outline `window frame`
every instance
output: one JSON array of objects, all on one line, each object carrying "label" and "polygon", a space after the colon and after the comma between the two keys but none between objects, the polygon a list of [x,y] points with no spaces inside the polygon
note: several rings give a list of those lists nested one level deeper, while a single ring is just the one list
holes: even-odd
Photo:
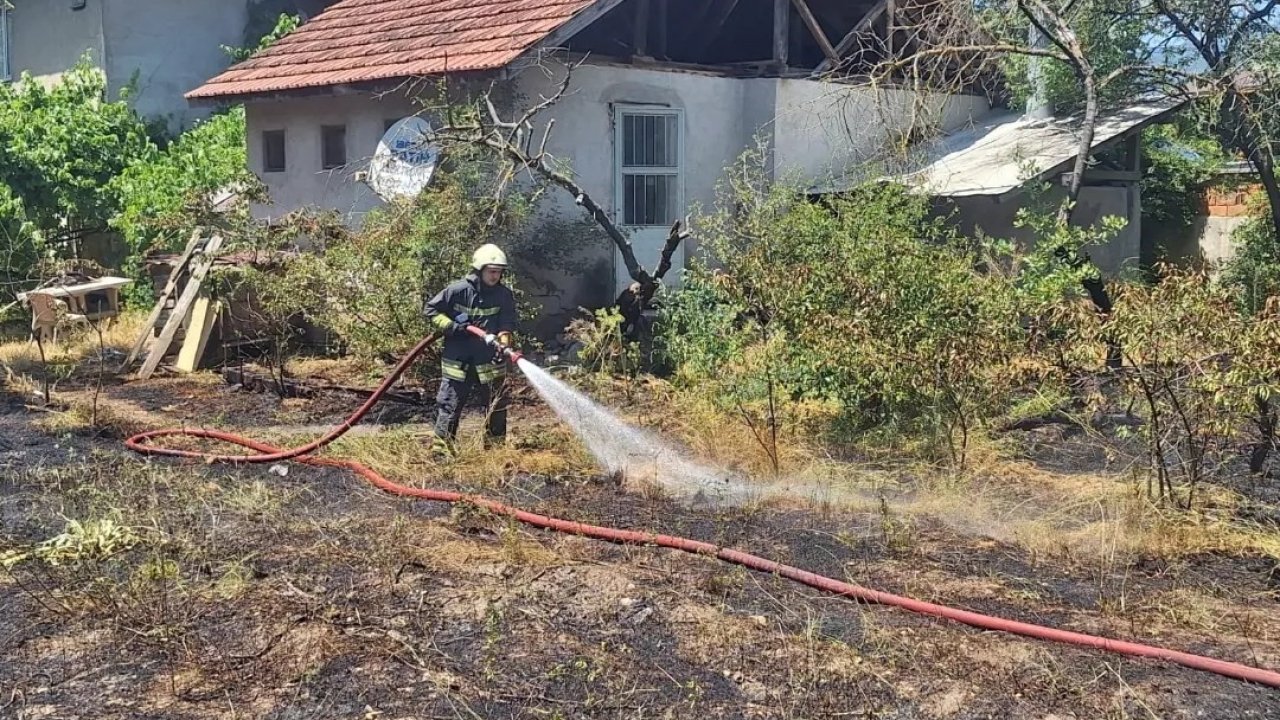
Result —
[{"label": "window frame", "polygon": [[[326,171],[340,169],[348,165],[348,151],[347,124],[321,124],[320,140],[321,158],[321,169]],[[340,162],[333,162],[329,155],[329,145],[327,133],[335,130],[341,132],[342,139],[341,144],[341,157]]]},{"label": "window frame", "polygon": [[[262,152],[262,173],[282,173],[287,172],[288,164],[287,139],[287,131],[282,128],[261,131],[260,137]],[[267,139],[269,135],[273,136],[278,135],[280,139],[280,149],[281,163],[278,168],[270,166],[270,154],[268,150],[269,145]]]},{"label": "window frame", "polygon": [[12,40],[11,21],[11,10],[2,6],[2,0],[0,0],[0,82],[7,82],[12,80],[11,53]]},{"label": "window frame", "polygon": [[[673,176],[676,182],[674,219],[681,217],[685,206],[686,180],[685,176],[687,127],[684,109],[663,105],[653,105],[618,103],[613,108],[615,164],[615,208],[616,222],[624,227],[643,228],[670,227],[668,222],[635,225],[627,223],[627,202],[625,189],[627,176]],[[647,117],[674,118],[676,131],[676,164],[672,166],[627,166],[625,162],[626,140],[626,118],[631,117]]]}]

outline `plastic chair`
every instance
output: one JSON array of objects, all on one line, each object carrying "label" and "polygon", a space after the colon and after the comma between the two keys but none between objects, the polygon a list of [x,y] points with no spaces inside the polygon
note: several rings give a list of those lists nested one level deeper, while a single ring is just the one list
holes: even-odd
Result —
[{"label": "plastic chair", "polygon": [[86,315],[74,313],[70,313],[66,302],[46,294],[35,292],[27,297],[32,310],[31,341],[43,343],[45,339],[51,336],[52,342],[56,346],[57,340],[58,328],[65,325],[73,325],[79,323],[90,324]]}]

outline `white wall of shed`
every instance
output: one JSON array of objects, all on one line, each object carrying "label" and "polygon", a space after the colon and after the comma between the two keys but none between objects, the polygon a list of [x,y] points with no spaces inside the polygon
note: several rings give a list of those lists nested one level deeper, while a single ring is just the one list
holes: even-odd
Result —
[{"label": "white wall of shed", "polygon": [[971,95],[939,96],[918,100],[917,93],[898,89],[877,89],[863,85],[850,85],[799,79],[770,80],[775,94],[771,141],[775,149],[774,166],[778,178],[791,177],[813,183],[840,177],[857,177],[859,166],[876,162],[884,156],[886,148],[901,134],[914,131],[922,133],[953,132],[990,113],[990,104],[983,98]]},{"label": "white wall of shed", "polygon": [[[355,181],[355,173],[365,170],[385,130],[386,121],[406,116],[415,110],[406,97],[393,95],[374,96],[362,95],[322,96],[250,103],[246,110],[248,165],[265,184],[270,194],[272,204],[255,207],[255,215],[262,218],[278,217],[301,208],[336,210],[344,215],[351,226],[359,226],[368,211],[382,204],[380,199],[365,183]],[[322,168],[321,145],[321,128],[326,125],[345,125],[348,166],[327,170]],[[273,130],[285,130],[286,168],[285,172],[265,172],[263,158],[263,132]]]}]

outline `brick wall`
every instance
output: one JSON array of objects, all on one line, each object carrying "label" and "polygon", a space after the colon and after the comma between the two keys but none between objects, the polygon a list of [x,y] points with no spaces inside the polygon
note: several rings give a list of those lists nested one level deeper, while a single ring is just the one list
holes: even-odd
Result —
[{"label": "brick wall", "polygon": [[1242,217],[1248,214],[1250,204],[1261,191],[1261,187],[1256,184],[1249,184],[1231,187],[1207,187],[1200,201],[1200,214],[1210,217]]}]

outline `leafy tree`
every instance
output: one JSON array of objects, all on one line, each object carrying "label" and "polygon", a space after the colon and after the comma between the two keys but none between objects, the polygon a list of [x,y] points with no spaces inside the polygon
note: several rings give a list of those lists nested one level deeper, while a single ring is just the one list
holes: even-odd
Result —
[{"label": "leafy tree", "polygon": [[[531,207],[522,193],[508,192],[498,198],[492,193],[492,167],[461,151],[440,168],[432,182],[417,198],[396,200],[369,213],[359,231],[350,231],[332,215],[317,217],[300,212],[281,228],[265,228],[246,222],[234,241],[239,245],[272,252],[295,237],[307,237],[309,247],[289,260],[282,272],[257,272],[245,276],[250,288],[265,300],[262,310],[273,318],[305,316],[313,323],[332,331],[347,351],[368,359],[388,359],[404,352],[433,331],[422,316],[422,301],[468,272],[473,249],[486,242],[501,242],[510,254],[523,249],[510,238],[525,237],[529,243],[538,239],[524,231]],[[506,281],[513,286],[519,281],[513,274]],[[528,305],[522,305],[524,316],[530,315]],[[419,367],[431,370],[430,362]]]},{"label": "leafy tree", "polygon": [[61,251],[83,233],[106,231],[121,202],[119,191],[111,181],[125,169],[154,152],[146,127],[125,100],[110,102],[105,99],[106,77],[85,58],[64,74],[59,82],[48,88],[26,74],[15,84],[0,84],[0,226],[0,240],[3,244],[6,289],[13,293],[16,284],[26,280],[32,262],[40,253]]},{"label": "leafy tree", "polygon": [[233,61],[238,63],[246,60],[256,53],[265,49],[296,29],[301,23],[300,16],[281,13],[278,17],[274,28],[260,39],[256,47],[235,47],[223,45],[221,49],[230,56]]},{"label": "leafy tree", "polygon": [[[265,188],[248,168],[245,144],[245,111],[241,105],[199,122],[161,150],[150,145],[145,153],[111,180],[110,187],[120,205],[110,220],[111,227],[120,232],[128,248],[127,270],[140,273],[142,255],[154,249],[176,249],[181,247],[194,228],[220,225],[224,220],[215,205],[225,194],[237,196],[236,202],[265,199]],[[150,287],[143,283],[139,288],[144,300]]]},{"label": "leafy tree", "polygon": [[1144,173],[1141,185],[1143,222],[1189,226],[1194,222],[1198,203],[1194,201],[1197,196],[1225,163],[1227,156],[1217,139],[1205,133],[1188,117],[1184,116],[1176,122],[1152,127],[1145,131],[1142,137],[1142,165]]}]

